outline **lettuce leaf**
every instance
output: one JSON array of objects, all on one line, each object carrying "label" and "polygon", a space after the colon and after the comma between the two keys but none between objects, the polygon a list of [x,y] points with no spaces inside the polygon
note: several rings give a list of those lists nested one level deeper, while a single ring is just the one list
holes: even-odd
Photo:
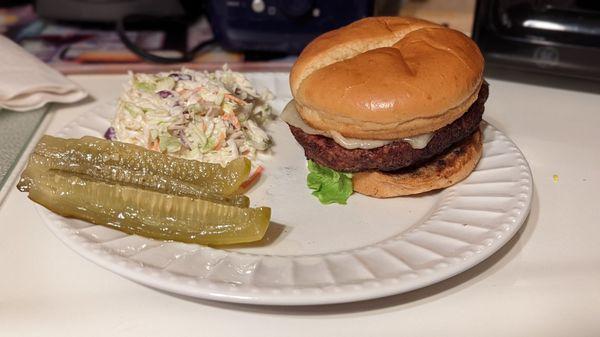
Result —
[{"label": "lettuce leaf", "polygon": [[348,173],[342,173],[320,165],[309,159],[308,164],[309,173],[307,177],[307,186],[314,191],[312,194],[317,197],[322,204],[329,204],[333,203],[346,204],[348,198],[353,192],[352,179],[352,175]]}]

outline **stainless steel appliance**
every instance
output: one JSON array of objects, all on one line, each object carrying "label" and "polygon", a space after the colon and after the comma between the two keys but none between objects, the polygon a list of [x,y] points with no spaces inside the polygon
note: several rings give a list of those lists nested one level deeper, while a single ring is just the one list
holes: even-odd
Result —
[{"label": "stainless steel appliance", "polygon": [[537,82],[545,83],[556,82],[557,77],[569,80],[566,86],[581,80],[581,88],[600,89],[600,0],[478,0],[473,30],[473,37],[480,47],[485,56],[487,68],[493,76],[522,80],[538,78]]}]

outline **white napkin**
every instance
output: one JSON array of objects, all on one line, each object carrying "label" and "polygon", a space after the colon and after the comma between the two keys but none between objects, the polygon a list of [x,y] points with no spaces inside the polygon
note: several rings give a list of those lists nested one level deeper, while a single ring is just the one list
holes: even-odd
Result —
[{"label": "white napkin", "polygon": [[7,38],[0,34],[0,108],[21,111],[36,109],[41,107],[50,102],[72,103],[80,100],[88,95],[84,90],[61,74],[41,61]]}]

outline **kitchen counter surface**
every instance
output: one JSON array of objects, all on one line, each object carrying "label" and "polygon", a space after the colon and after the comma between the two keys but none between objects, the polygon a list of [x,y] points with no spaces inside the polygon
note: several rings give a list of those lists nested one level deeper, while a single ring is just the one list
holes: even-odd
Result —
[{"label": "kitchen counter surface", "polygon": [[[25,194],[13,189],[0,207],[0,336],[212,336],[266,337],[271,336],[503,336],[600,336],[600,155],[600,95],[590,94],[494,80],[490,80],[490,95],[484,118],[512,138],[528,159],[534,175],[534,193],[531,212],[521,232],[495,255],[472,269],[441,283],[405,294],[364,302],[327,306],[291,307],[266,307],[228,304],[184,298],[159,291],[129,281],[101,268],[77,255],[51,234]],[[74,106],[56,106],[50,111],[47,133],[55,133],[83,112],[114,98],[125,77],[106,75],[78,75],[70,77],[88,90],[93,98]]]}]

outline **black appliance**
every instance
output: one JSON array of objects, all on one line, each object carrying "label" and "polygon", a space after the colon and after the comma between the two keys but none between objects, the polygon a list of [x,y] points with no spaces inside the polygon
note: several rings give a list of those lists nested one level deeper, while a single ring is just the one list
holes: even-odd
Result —
[{"label": "black appliance", "polygon": [[[162,1],[152,0],[35,0],[35,11],[40,18],[59,21],[99,28],[114,27],[124,45],[140,57],[148,61],[160,63],[174,63],[191,61],[197,52],[214,42],[214,39],[203,41],[192,48],[187,47],[187,37],[188,27],[203,14],[203,1],[195,0],[166,0]],[[131,40],[127,32],[144,30],[157,31],[163,31],[165,35],[164,47],[179,52],[177,56],[168,57],[157,55],[150,51],[146,51]]]},{"label": "black appliance", "polygon": [[[218,42],[224,49],[245,53],[248,59],[267,59],[280,56],[297,54],[315,37],[325,32],[342,26],[364,17],[373,15],[377,6],[377,15],[396,14],[402,1],[398,0],[211,0],[205,1],[193,0],[35,0],[36,11],[39,16],[46,19],[89,24],[103,24],[114,25],[124,44],[144,59],[155,62],[189,62],[197,52],[213,42]],[[171,48],[181,52],[182,57],[168,58],[156,55],[140,48],[128,38],[127,32],[137,30],[165,30]],[[214,34],[214,39],[202,42],[189,50],[185,47],[187,27],[203,15],[207,16]]]},{"label": "black appliance", "polygon": [[287,54],[298,54],[307,43],[322,33],[345,25],[359,19],[373,14],[374,0],[212,0],[208,4],[208,17],[215,36],[223,47],[230,50],[249,52],[277,52]]},{"label": "black appliance", "polygon": [[[544,75],[531,82],[548,82],[547,78],[560,76],[564,78],[578,79],[587,81],[586,87],[593,86],[600,90],[600,0],[478,0],[472,35],[482,51],[486,60],[486,72],[493,76],[519,80],[535,78],[536,74]],[[557,84],[557,86],[570,87],[571,80],[565,85]]]},{"label": "black appliance", "polygon": [[199,11],[197,3],[202,1],[188,0],[173,0],[169,1],[143,0],[35,0],[36,13],[41,17],[48,19],[92,23],[108,23],[115,22],[129,15],[148,15],[164,17],[187,16],[195,16],[199,15]]}]

